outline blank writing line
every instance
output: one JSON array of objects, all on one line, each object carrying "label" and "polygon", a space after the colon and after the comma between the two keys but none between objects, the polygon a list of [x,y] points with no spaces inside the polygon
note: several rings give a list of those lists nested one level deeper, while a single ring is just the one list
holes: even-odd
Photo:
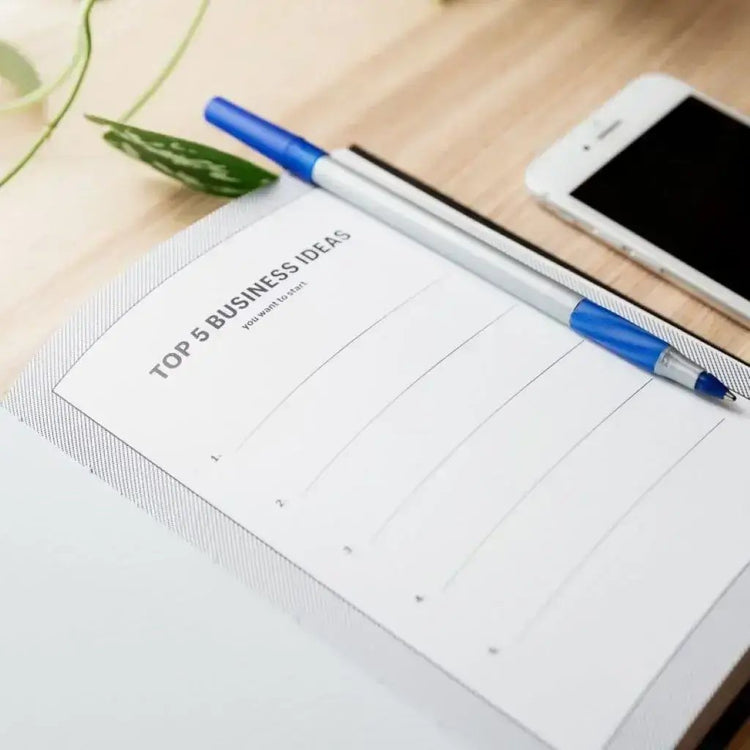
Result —
[{"label": "blank writing line", "polygon": [[724,422],[723,417],[695,442],[650,485],[609,527],[601,537],[578,564],[571,570],[543,605],[535,614],[521,633],[517,636],[516,641],[520,640],[560,596],[563,591],[601,547],[614,531],[641,503],[659,484]]},{"label": "blank writing line", "polygon": [[434,280],[395,306],[347,342],[319,365],[299,383],[258,422],[251,432],[247,434],[239,444],[236,450],[241,449],[272,416],[307,382],[324,367],[355,342],[391,315],[446,278],[446,275]]},{"label": "blank writing line", "polygon": [[570,349],[565,352],[539,372],[531,379],[499,405],[453,447],[419,482],[399,503],[374,534],[371,541],[375,541],[396,516],[401,512],[418,492],[456,453],[464,445],[493,418],[525,390],[558,363],[582,344],[582,339]]},{"label": "blank writing line", "polygon": [[534,482],[502,516],[457,569],[448,579],[444,585],[443,590],[449,587],[476,556],[489,539],[493,536],[501,524],[505,522],[521,505],[541,483],[555,471],[560,465],[567,458],[601,426],[645,388],[654,379],[650,378],[613,409],[578,440]]},{"label": "blank writing line", "polygon": [[404,395],[440,365],[516,307],[513,305],[501,313],[446,354],[410,383],[394,397],[356,432],[351,438],[322,468],[305,489],[308,493],[312,488],[337,460],[357,439],[363,433]]}]

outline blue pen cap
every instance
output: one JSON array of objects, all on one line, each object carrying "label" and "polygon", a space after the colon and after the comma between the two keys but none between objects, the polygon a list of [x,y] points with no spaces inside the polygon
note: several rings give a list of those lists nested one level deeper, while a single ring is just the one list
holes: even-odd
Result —
[{"label": "blue pen cap", "polygon": [[209,122],[242,141],[255,150],[266,156],[299,178],[312,183],[312,171],[315,163],[325,152],[302,138],[220,97],[216,97],[209,102],[205,109],[205,119]]}]

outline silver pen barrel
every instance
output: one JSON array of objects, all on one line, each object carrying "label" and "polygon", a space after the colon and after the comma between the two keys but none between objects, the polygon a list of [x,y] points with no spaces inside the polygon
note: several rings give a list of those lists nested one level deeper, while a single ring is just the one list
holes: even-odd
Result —
[{"label": "silver pen barrel", "polygon": [[564,325],[569,327],[570,315],[582,299],[580,295],[498,251],[447,222],[328,157],[317,159],[313,171],[313,179],[316,184],[411,238],[427,246],[449,260],[536,308]]}]

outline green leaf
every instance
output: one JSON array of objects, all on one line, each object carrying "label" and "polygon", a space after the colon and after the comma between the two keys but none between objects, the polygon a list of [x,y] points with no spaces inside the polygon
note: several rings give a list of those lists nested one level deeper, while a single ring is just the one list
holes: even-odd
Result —
[{"label": "green leaf", "polygon": [[228,197],[239,196],[275,181],[277,176],[241,158],[198,143],[86,114],[87,120],[110,128],[103,137],[107,142],[127,155],[143,162],[193,189],[214,195]]},{"label": "green leaf", "polygon": [[41,81],[35,68],[20,51],[6,42],[0,40],[0,77],[4,78],[13,85],[18,95],[22,96],[31,92],[41,86]]}]

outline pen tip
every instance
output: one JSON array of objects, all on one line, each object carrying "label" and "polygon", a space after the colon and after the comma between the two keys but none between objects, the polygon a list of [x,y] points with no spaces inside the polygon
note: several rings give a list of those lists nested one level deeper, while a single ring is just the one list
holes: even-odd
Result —
[{"label": "pen tip", "polygon": [[733,402],[737,400],[735,394],[730,391],[729,388],[713,375],[703,370],[695,382],[694,389],[698,392],[716,399]]}]

